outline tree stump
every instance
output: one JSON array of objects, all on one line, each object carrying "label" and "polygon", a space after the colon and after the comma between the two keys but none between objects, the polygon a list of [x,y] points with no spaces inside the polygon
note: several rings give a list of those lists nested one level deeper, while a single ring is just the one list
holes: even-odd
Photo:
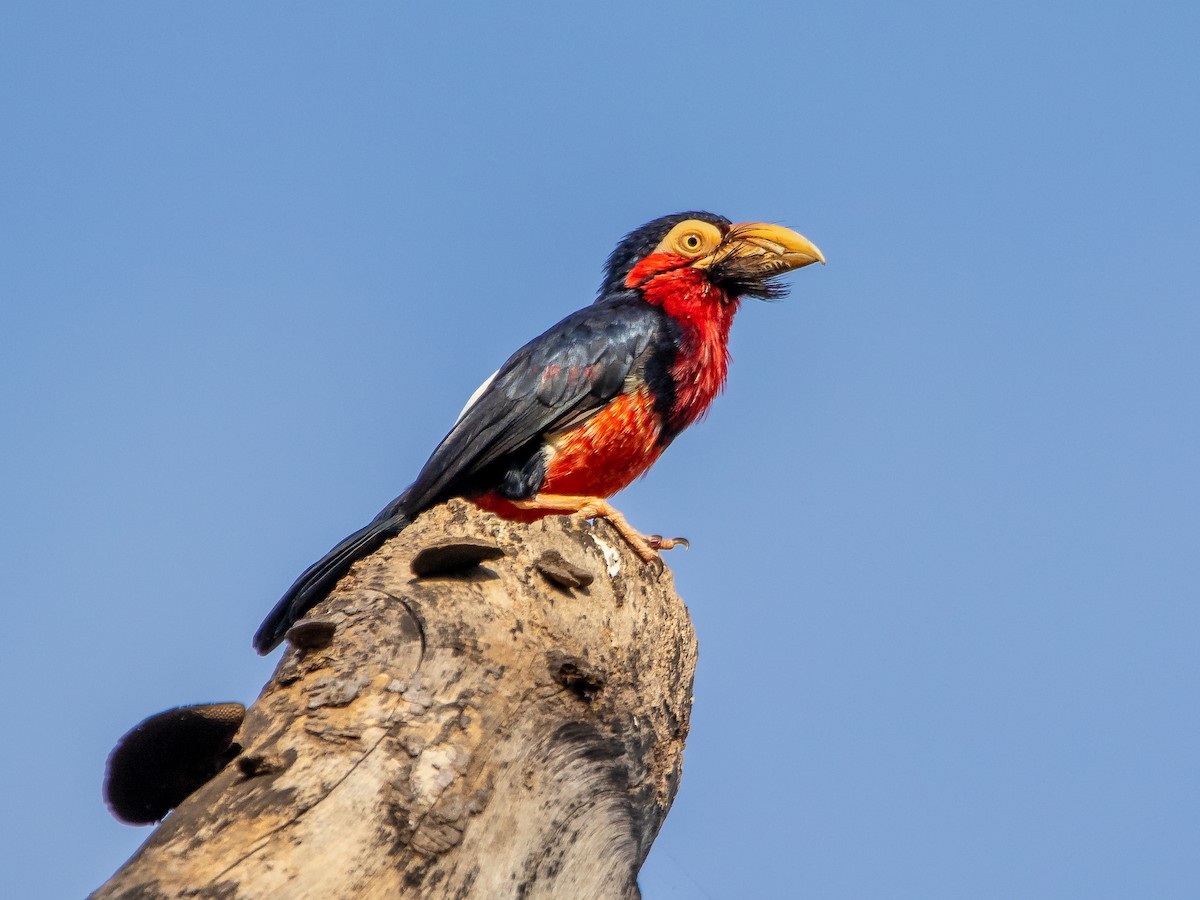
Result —
[{"label": "tree stump", "polygon": [[131,859],[92,896],[99,898],[565,898],[639,898],[636,877],[678,789],[697,649],[686,608],[673,590],[670,572],[639,561],[610,526],[554,517],[529,525],[506,522],[458,500],[430,511],[364,561],[305,620],[321,623],[293,633],[280,663],[237,733],[238,756],[172,812]]}]

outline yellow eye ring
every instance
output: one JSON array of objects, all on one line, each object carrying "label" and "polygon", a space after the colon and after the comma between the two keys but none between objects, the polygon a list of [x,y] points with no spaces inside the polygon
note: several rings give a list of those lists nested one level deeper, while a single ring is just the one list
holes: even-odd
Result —
[{"label": "yellow eye ring", "polygon": [[664,237],[654,252],[663,252],[685,257],[689,260],[699,260],[707,253],[714,251],[721,244],[723,233],[715,226],[701,220],[690,219],[679,223]]}]

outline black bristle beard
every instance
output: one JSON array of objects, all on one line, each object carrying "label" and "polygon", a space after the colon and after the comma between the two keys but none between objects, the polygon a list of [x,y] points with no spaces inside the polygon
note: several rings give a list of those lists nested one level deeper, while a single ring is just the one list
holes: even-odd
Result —
[{"label": "black bristle beard", "polygon": [[787,271],[786,267],[780,265],[777,269],[769,264],[764,267],[761,257],[744,257],[736,255],[731,255],[716,263],[710,268],[710,279],[731,297],[751,297],[771,301],[780,300],[787,296],[789,289],[788,285],[771,280]]}]

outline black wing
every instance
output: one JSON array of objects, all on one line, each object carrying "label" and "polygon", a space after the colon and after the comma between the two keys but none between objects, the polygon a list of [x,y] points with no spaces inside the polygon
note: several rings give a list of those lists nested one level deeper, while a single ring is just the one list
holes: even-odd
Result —
[{"label": "black wing", "polygon": [[621,297],[599,302],[572,314],[517,351],[474,399],[428,460],[413,485],[384,512],[403,511],[411,516],[467,488],[490,487],[476,484],[477,478],[510,458],[526,458],[531,448],[540,448],[543,437],[584,422],[633,384],[666,373],[678,345],[678,328],[665,313],[639,299]]},{"label": "black wing", "polygon": [[387,505],[368,525],[349,536],[301,574],[267,616],[253,639],[258,652],[266,654],[282,640],[289,627],[328,594],[353,565],[403,529],[419,512],[454,495],[496,487],[489,478],[501,479],[510,462],[518,465],[540,449],[543,436],[587,420],[631,384],[647,380],[656,390],[656,398],[668,409],[674,398],[668,371],[678,345],[678,327],[663,312],[639,300],[620,298],[602,301],[571,315],[515,353],[477,395],[429,459],[411,487]]},{"label": "black wing", "polygon": [[395,505],[394,501],[375,520],[344,539],[300,575],[263,620],[253,639],[253,645],[260,654],[266,654],[281,642],[289,628],[314,606],[328,595],[355,562],[368,556],[380,547],[386,540],[400,532],[410,521],[401,513],[384,514]]}]

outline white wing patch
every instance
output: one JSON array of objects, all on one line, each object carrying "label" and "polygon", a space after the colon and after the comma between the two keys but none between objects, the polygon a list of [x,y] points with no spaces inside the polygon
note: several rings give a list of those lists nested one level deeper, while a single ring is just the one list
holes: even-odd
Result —
[{"label": "white wing patch", "polygon": [[457,425],[474,405],[493,382],[499,373],[499,369],[490,376],[474,391],[461,411],[456,421],[455,425]]}]

